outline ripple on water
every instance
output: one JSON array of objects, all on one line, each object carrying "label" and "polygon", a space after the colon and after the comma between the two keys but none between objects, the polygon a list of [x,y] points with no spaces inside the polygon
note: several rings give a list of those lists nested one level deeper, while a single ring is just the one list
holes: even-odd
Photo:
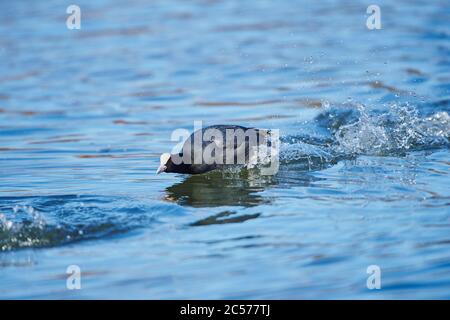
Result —
[{"label": "ripple on water", "polygon": [[169,206],[153,205],[148,205],[137,203],[130,199],[119,197],[62,195],[60,196],[18,197],[0,197],[0,251],[31,247],[44,247],[55,246],[70,243],[75,241],[105,237],[142,227],[148,227],[157,221],[157,214],[170,212]]}]

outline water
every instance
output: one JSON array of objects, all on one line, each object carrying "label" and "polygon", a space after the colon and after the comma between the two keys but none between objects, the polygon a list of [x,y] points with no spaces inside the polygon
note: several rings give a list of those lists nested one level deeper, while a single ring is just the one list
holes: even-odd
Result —
[{"label": "water", "polygon": [[[366,2],[319,1],[151,1],[131,1],[125,6],[117,1],[78,1],[82,11],[82,30],[66,29],[66,3],[58,1],[13,1],[0,3],[0,276],[0,298],[326,298],[450,298],[450,193],[449,186],[450,86],[449,3],[422,1],[377,2],[382,11],[382,30],[366,29]],[[202,120],[205,125],[223,123],[281,129],[281,168],[276,176],[262,176],[255,172],[212,173],[198,176],[155,175],[160,153],[172,150],[171,132],[176,128],[192,129],[194,120]],[[66,290],[67,266],[78,265],[82,273],[82,290]],[[367,266],[378,265],[382,271],[381,290],[367,290]]]}]

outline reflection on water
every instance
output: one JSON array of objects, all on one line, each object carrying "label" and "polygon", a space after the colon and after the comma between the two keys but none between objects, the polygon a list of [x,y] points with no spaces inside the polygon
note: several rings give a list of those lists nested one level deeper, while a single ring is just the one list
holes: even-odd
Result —
[{"label": "reflection on water", "polygon": [[271,176],[251,178],[237,174],[232,174],[228,175],[220,172],[213,172],[205,175],[193,175],[183,179],[183,181],[166,188],[166,194],[164,198],[167,201],[174,202],[183,206],[199,207],[240,206],[247,207],[256,206],[262,204],[269,204],[271,200],[259,194],[264,189],[275,184],[278,178]]},{"label": "reflection on water", "polygon": [[192,226],[205,226],[215,224],[238,223],[240,223],[248,220],[257,218],[261,214],[248,214],[240,215],[236,216],[236,212],[230,211],[224,211],[214,215],[197,221],[190,224]]}]

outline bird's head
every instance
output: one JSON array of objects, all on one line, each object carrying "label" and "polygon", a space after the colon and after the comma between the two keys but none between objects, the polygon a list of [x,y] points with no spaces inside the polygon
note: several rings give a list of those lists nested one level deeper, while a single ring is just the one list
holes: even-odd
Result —
[{"label": "bird's head", "polygon": [[171,159],[171,155],[168,153],[163,153],[160,157],[160,165],[155,173],[158,174],[162,172],[167,172],[168,166],[169,168],[172,162]]}]

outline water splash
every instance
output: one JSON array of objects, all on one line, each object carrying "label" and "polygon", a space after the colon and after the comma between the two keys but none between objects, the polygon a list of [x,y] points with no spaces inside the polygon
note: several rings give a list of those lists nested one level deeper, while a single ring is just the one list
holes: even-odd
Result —
[{"label": "water splash", "polygon": [[401,155],[408,151],[421,149],[447,146],[449,144],[450,126],[450,116],[445,112],[440,112],[427,117],[420,117],[417,109],[409,105],[392,105],[387,112],[377,115],[369,114],[365,107],[361,106],[358,107],[359,117],[356,121],[349,124],[343,125],[333,132],[335,140],[334,151],[341,154],[350,155]]},{"label": "water splash", "polygon": [[296,165],[296,169],[307,170],[317,170],[333,164],[342,159],[349,159],[362,155],[389,156],[404,156],[406,152],[428,149],[440,148],[449,146],[450,128],[450,117],[447,112],[442,111],[423,117],[416,108],[408,104],[404,105],[393,104],[387,111],[381,113],[369,112],[364,106],[360,105],[355,109],[337,108],[328,108],[313,120],[315,125],[308,127],[325,129],[327,135],[318,136],[308,131],[301,134],[282,137],[282,142],[280,152],[280,162],[285,165]]},{"label": "water splash", "polygon": [[64,195],[60,196],[22,197],[0,198],[0,251],[6,251],[23,248],[55,246],[82,240],[97,238],[124,232],[128,230],[150,225],[156,220],[155,215],[159,212],[168,212],[171,208],[148,207],[143,204],[136,205],[135,201],[118,197],[86,196],[79,196]]},{"label": "water splash", "polygon": [[4,251],[19,247],[30,247],[37,246],[50,239],[49,237],[44,238],[40,236],[43,232],[46,232],[47,223],[41,213],[31,206],[23,205],[15,205],[12,209],[12,213],[8,217],[5,213],[0,213],[0,251]]},{"label": "water splash", "polygon": [[308,140],[309,142],[301,141],[297,138],[293,138],[291,137],[283,142],[281,146],[280,158],[280,162],[285,165],[294,164],[303,164],[305,170],[311,170],[329,163],[333,163],[336,159],[336,155],[332,153],[328,145],[317,145]]}]

